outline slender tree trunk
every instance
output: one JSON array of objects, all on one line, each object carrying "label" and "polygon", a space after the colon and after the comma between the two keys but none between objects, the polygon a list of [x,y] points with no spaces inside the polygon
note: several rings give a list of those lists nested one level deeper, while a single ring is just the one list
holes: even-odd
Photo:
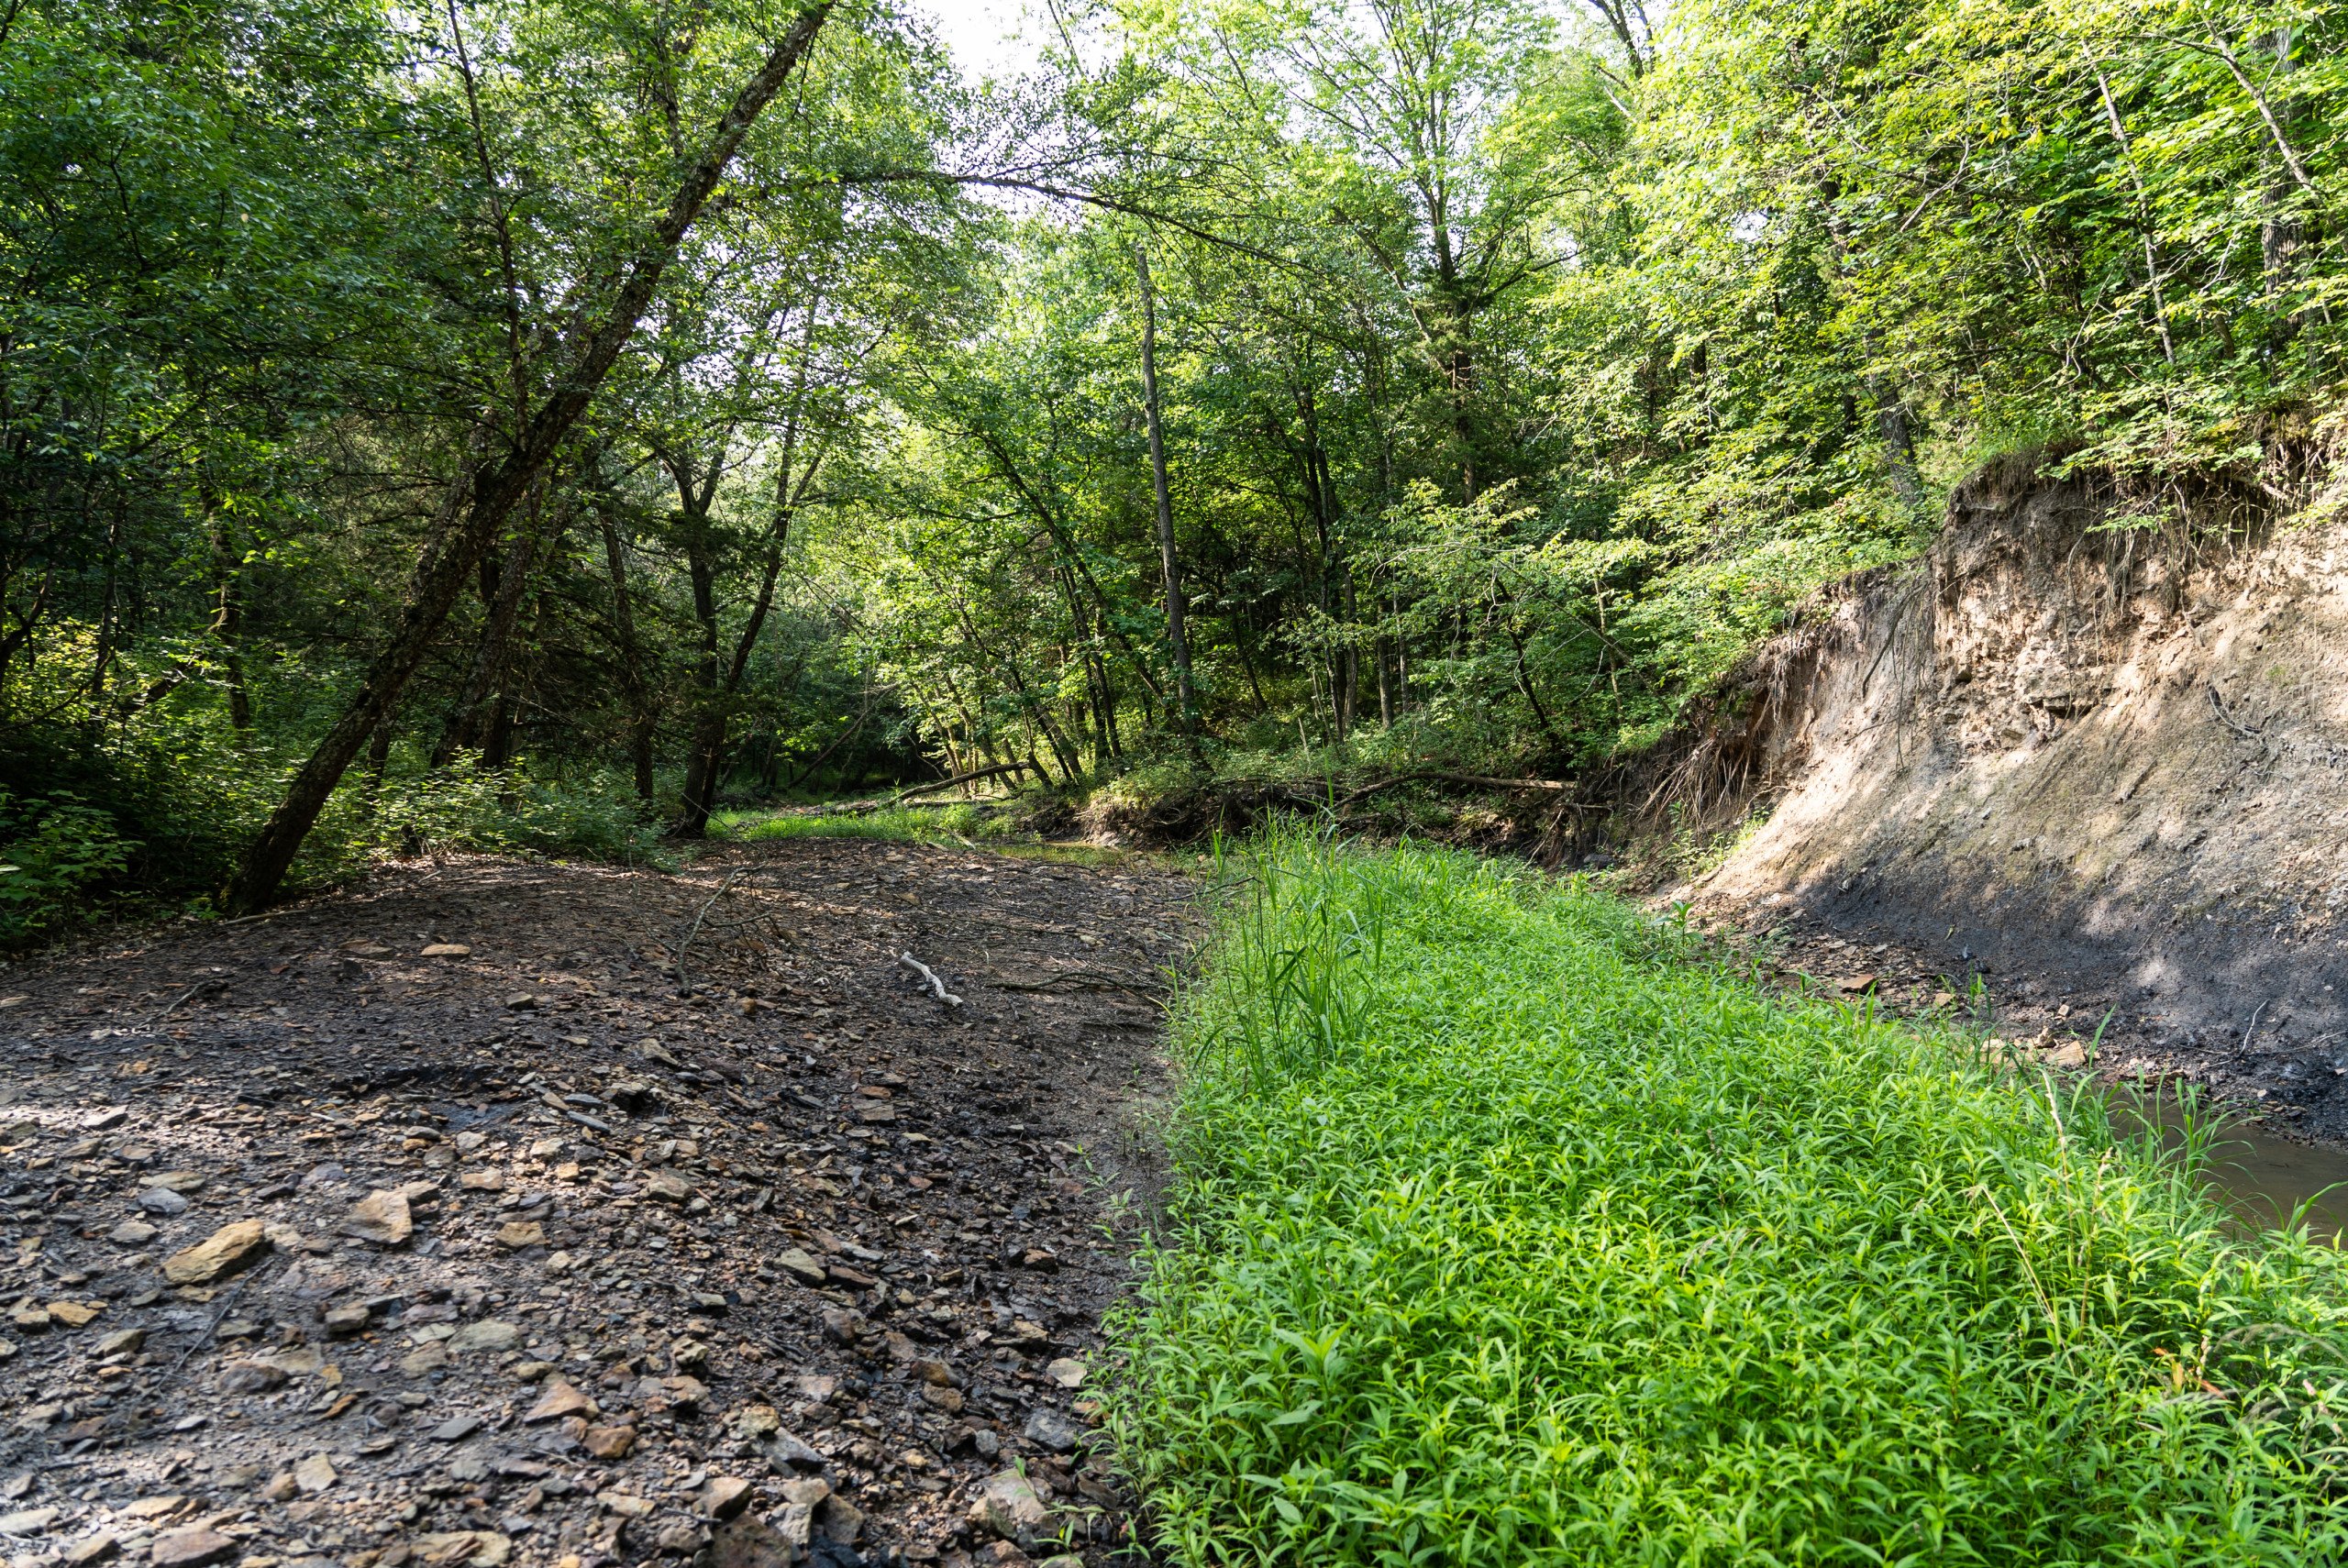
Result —
[{"label": "slender tree trunk", "polygon": [[[516,666],[510,653],[502,662],[500,681],[493,694],[491,719],[482,741],[482,767],[490,771],[511,767],[516,754],[522,695],[515,679]],[[546,594],[542,589],[535,609],[531,629],[520,645],[526,650],[539,646],[547,615]]]},{"label": "slender tree trunk", "polygon": [[782,787],[786,791],[798,789],[802,783],[810,780],[824,763],[838,749],[859,733],[875,707],[876,694],[869,689],[858,714],[848,729],[826,745],[803,769],[795,770],[792,778]]},{"label": "slender tree trunk", "polygon": [[394,715],[387,713],[370,736],[364,767],[366,785],[371,799],[379,790],[387,767],[389,752],[394,726]]},{"label": "slender tree trunk", "polygon": [[[1349,641],[1341,652],[1342,692],[1340,701],[1339,733],[1341,739],[1351,732],[1357,711],[1359,679],[1359,650]],[[1344,624],[1350,628],[1357,621],[1357,591],[1349,562],[1342,562],[1340,567],[1339,590]]]},{"label": "slender tree trunk", "polygon": [[1925,499],[1909,414],[1903,398],[1888,379],[1872,371],[1864,379],[1877,404],[1877,427],[1882,438],[1894,488],[1901,502],[1912,512],[1922,506]]},{"label": "slender tree trunk", "polygon": [[1374,640],[1372,648],[1381,729],[1390,729],[1394,721],[1395,708],[1391,669],[1393,650],[1390,639],[1382,635]]},{"label": "slender tree trunk", "polygon": [[1515,679],[1521,692],[1526,699],[1545,734],[1554,746],[1562,744],[1546,709],[1540,700],[1532,681],[1527,666],[1523,640],[1512,625],[1504,621],[1503,627],[1513,647]]},{"label": "slender tree trunk", "polygon": [[809,48],[830,8],[830,0],[816,0],[803,8],[728,107],[606,306],[581,315],[594,325],[557,336],[550,350],[556,368],[548,393],[501,457],[488,458],[486,425],[465,455],[417,561],[399,619],[352,698],[290,784],[286,794],[245,855],[223,900],[235,913],[256,911],[269,904],[338,781],[426,656],[467,576],[590,403],[652,300],[660,280],[748,133]]},{"label": "slender tree trunk", "polygon": [[2155,217],[2145,183],[2134,158],[2132,146],[2104,72],[2098,64],[2095,74],[2109,125],[2131,178],[2136,196],[2137,217],[2155,328],[2167,363],[2175,364],[2176,354],[2166,315],[2162,277],[2154,235]]},{"label": "slender tree trunk", "polygon": [[1145,248],[1135,245],[1135,255],[1143,315],[1141,359],[1146,396],[1146,410],[1170,657],[1173,664],[1180,723],[1186,734],[1194,728],[1195,708],[1181,580],[1174,533],[1155,356],[1155,299]]},{"label": "slender tree trunk", "polygon": [[650,801],[654,792],[653,755],[652,744],[656,721],[650,699],[649,683],[643,667],[644,652],[637,635],[621,541],[608,515],[601,519],[606,562],[612,590],[615,640],[622,658],[630,709],[628,747],[638,801]]},{"label": "slender tree trunk", "polygon": [[465,682],[450,708],[430,761],[435,770],[448,766],[460,748],[479,743],[484,746],[484,766],[490,766],[486,754],[486,734],[497,726],[504,697],[504,685],[513,630],[537,556],[541,510],[547,487],[543,476],[525,506],[526,521],[510,540],[501,560],[485,559],[482,573],[485,618]]},{"label": "slender tree trunk", "polygon": [[980,723],[953,678],[951,670],[941,664],[939,675],[949,700],[963,723],[967,750],[974,746],[989,766],[998,766],[1002,759],[994,747],[989,729]]},{"label": "slender tree trunk", "polygon": [[708,549],[706,515],[687,517],[687,562],[700,637],[693,679],[699,698],[689,739],[682,797],[682,815],[673,830],[678,836],[693,840],[704,835],[713,807],[725,725],[719,686],[719,649],[714,563]]},{"label": "slender tree trunk", "polygon": [[714,561],[707,548],[707,504],[714,480],[702,491],[702,512],[691,521],[689,553],[697,616],[703,627],[703,651],[699,671],[703,701],[697,718],[688,757],[682,818],[676,831],[681,837],[703,837],[723,777],[732,707],[771,607],[796,502],[812,480],[820,455],[809,467],[794,491],[790,482],[791,446],[787,444],[777,488],[776,505],[759,590],[727,663],[720,669],[714,582]]},{"label": "slender tree trunk", "polygon": [[[978,635],[967,612],[958,603],[955,610],[969,645],[995,662],[1006,684],[1017,698],[1033,729],[1043,734],[1068,780],[1073,781],[1080,772],[1074,750],[1054,724],[1047,708],[1031,690],[1018,668],[1014,655],[996,656]],[[1048,771],[1036,769],[1047,783],[1052,781]],[[1035,758],[1032,740],[1027,748],[1031,762]]]},{"label": "slender tree trunk", "polygon": [[221,665],[225,675],[231,724],[240,736],[250,734],[254,717],[241,655],[243,604],[241,568],[233,522],[219,506],[217,498],[206,485],[201,493],[214,580],[214,614],[207,631],[219,646]]},{"label": "slender tree trunk", "polygon": [[1231,616],[1235,646],[1256,705],[1257,716],[1260,717],[1269,711],[1269,703],[1262,687],[1249,647],[1249,642],[1245,612]]}]

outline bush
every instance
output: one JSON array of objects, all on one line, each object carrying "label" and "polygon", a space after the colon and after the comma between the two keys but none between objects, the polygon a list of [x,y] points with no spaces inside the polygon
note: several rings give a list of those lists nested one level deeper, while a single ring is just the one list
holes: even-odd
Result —
[{"label": "bush", "polygon": [[120,835],[109,813],[90,807],[68,792],[23,799],[0,789],[0,947],[18,947],[86,911],[97,893],[125,871],[138,845]]}]

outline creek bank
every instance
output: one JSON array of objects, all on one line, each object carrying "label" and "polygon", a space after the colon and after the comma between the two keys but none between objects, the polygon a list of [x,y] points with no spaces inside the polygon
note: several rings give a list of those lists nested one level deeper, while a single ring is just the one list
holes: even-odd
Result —
[{"label": "creek bank", "polygon": [[1848,948],[1876,949],[1962,993],[1981,980],[2001,1034],[2089,1033],[2108,1016],[2100,1061],[2106,1077],[2183,1079],[2255,1109],[2272,1129],[2307,1137],[2348,1138],[2348,525],[2266,533],[2219,491],[2194,498],[2195,526],[2135,526],[2125,498],[2092,475],[2051,480],[2022,459],[1986,469],[1954,494],[1944,533],[1922,561],[1859,575],[1820,598],[1623,793],[1689,833],[1741,834],[1718,865],[1662,889],[1712,924],[1771,937],[1801,965],[1821,957],[1853,969]]}]

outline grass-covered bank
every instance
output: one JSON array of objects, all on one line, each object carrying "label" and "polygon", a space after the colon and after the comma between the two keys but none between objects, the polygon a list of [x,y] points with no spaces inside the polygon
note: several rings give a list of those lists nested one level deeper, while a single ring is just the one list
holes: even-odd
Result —
[{"label": "grass-covered bank", "polygon": [[1120,1439],[1178,1562],[1444,1563],[2339,1562],[2348,1552],[2348,1293],[2339,1255],[2295,1236],[2243,1242],[2185,1168],[2117,1139],[2094,1098],[1979,1065],[1965,1043],[1828,1004],[1787,1008],[1621,903],[1447,851],[1352,852],[1290,835],[1225,863],[1235,886],[1203,972],[1178,1012],[1186,1070],[1168,1245],[1123,1328],[1133,1361],[1113,1405]]}]

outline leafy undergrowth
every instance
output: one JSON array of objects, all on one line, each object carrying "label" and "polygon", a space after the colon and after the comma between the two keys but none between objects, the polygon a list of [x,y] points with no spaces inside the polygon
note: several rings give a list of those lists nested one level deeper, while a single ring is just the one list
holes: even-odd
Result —
[{"label": "leafy undergrowth", "polygon": [[722,813],[713,819],[714,837],[745,843],[808,838],[857,838],[904,843],[953,844],[1011,856],[1090,865],[1120,863],[1129,853],[1118,848],[1043,840],[1021,834],[1022,816],[1000,803],[980,801],[929,809],[889,808],[857,813],[822,813],[802,811],[745,811]]},{"label": "leafy undergrowth", "polygon": [[885,808],[865,812],[822,813],[811,811],[744,811],[721,813],[712,821],[714,835],[737,842],[760,842],[806,838],[856,838],[906,842],[952,842],[970,836],[983,826],[978,807],[959,804],[941,809]]},{"label": "leafy undergrowth", "polygon": [[2299,1232],[2243,1239],[2184,1163],[2119,1137],[2089,1093],[1983,1063],[1970,1043],[1823,1003],[1785,1006],[1646,916],[1598,894],[1443,850],[1363,853],[1290,833],[1222,863],[1232,890],[1202,976],[1177,1010],[1186,1074],[1168,1241],[1120,1329],[1131,1358],[1111,1412],[1172,1558],[1183,1563],[2147,1563],[2337,1562],[2348,1554],[2348,1474],[2336,1412],[2348,1412],[2348,1293],[2339,1255]]}]

